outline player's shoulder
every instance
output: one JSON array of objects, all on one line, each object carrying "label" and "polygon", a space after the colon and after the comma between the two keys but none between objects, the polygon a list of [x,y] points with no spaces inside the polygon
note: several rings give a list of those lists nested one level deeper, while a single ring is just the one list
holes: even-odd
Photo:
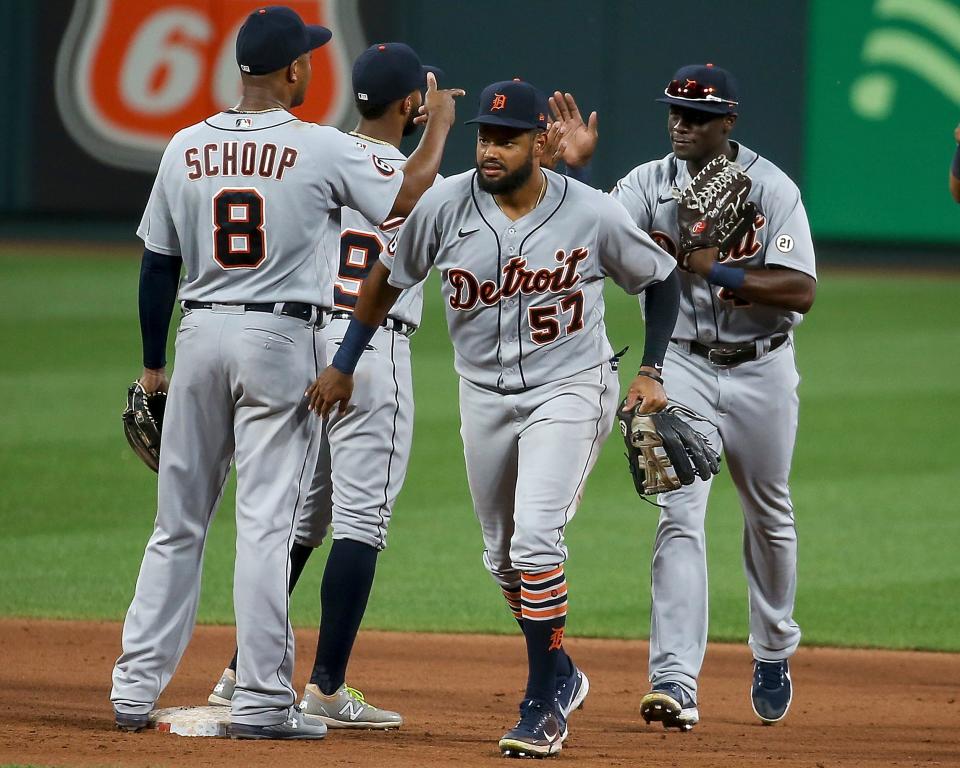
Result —
[{"label": "player's shoulder", "polygon": [[551,184],[561,187],[563,198],[562,205],[579,212],[584,212],[589,216],[603,216],[612,210],[621,208],[610,196],[592,186],[570,177],[558,174],[545,168],[544,172]]},{"label": "player's shoulder", "polygon": [[781,169],[776,164],[744,145],[740,145],[736,161],[752,179],[755,185],[760,185],[766,191],[779,191],[787,195],[799,195],[799,189],[796,183]]},{"label": "player's shoulder", "polygon": [[422,196],[418,205],[424,204],[429,205],[438,210],[470,199],[475,171],[471,170],[443,178],[438,175],[432,186]]},{"label": "player's shoulder", "polygon": [[672,184],[677,174],[677,159],[672,152],[661,158],[641,163],[629,171],[620,181],[642,189],[649,187],[658,188],[665,184]]}]

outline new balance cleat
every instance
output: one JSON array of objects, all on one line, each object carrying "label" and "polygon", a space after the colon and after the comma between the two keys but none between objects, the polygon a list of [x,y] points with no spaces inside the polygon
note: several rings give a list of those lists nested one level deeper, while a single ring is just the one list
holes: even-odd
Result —
[{"label": "new balance cleat", "polygon": [[690,731],[699,721],[699,714],[696,701],[677,683],[664,682],[657,685],[641,700],[640,712],[644,720],[648,723],[655,721],[662,723],[664,728],[676,728],[682,731]]},{"label": "new balance cleat", "polygon": [[307,722],[299,711],[294,710],[293,714],[284,722],[272,725],[261,726],[231,723],[227,730],[231,739],[257,740],[315,740],[324,738],[327,731],[326,725],[320,722]]},{"label": "new balance cleat", "polygon": [[565,718],[559,713],[553,703],[530,699],[523,701],[520,706],[520,718],[516,726],[505,734],[499,741],[499,747],[503,757],[522,758],[526,757],[541,758],[559,753],[568,734]]},{"label": "new balance cleat", "polygon": [[768,662],[755,659],[753,680],[751,690],[751,700],[753,711],[765,725],[770,725],[784,719],[792,701],[792,683],[787,660]]},{"label": "new balance cleat", "polygon": [[226,668],[208,698],[208,704],[216,706],[230,706],[235,689],[236,683],[236,674],[232,669]]},{"label": "new balance cleat", "polygon": [[402,717],[399,713],[375,707],[366,701],[362,693],[343,684],[334,694],[328,696],[322,693],[316,684],[307,684],[303,699],[298,707],[308,721],[319,721],[332,728],[379,729],[397,729],[404,723]]}]

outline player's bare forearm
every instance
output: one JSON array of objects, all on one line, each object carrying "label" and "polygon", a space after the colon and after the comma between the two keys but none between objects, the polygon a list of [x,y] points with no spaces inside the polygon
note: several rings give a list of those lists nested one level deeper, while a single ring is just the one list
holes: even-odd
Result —
[{"label": "player's bare forearm", "polygon": [[[816,279],[802,272],[784,267],[773,266],[749,269],[720,264],[718,268],[727,275],[716,275],[717,248],[708,248],[690,252],[686,259],[687,268],[712,283],[726,288],[736,297],[752,303],[773,306],[803,314],[809,311],[814,302],[816,290]],[[737,287],[725,283],[734,270],[740,273]]]},{"label": "player's bare forearm", "polygon": [[368,326],[376,327],[383,323],[400,294],[402,290],[389,284],[388,280],[390,272],[378,259],[362,284],[359,298],[353,315],[356,319]]},{"label": "player's bare forearm", "polygon": [[810,310],[814,302],[816,290],[816,280],[810,276],[795,270],[784,268],[745,269],[746,275],[743,285],[734,292],[737,297],[754,303],[774,306],[804,314]]},{"label": "player's bare forearm", "polygon": [[454,99],[465,94],[462,89],[438,89],[434,73],[428,73],[426,94],[418,122],[425,122],[425,128],[418,146],[404,165],[404,180],[388,218],[405,217],[410,214],[420,197],[433,184],[439,169],[447,137],[455,119],[455,104]]}]

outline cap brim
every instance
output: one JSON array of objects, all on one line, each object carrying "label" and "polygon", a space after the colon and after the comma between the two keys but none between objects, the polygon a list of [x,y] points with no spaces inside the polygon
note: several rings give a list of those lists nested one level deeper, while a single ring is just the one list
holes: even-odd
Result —
[{"label": "cap brim", "polygon": [[492,125],[526,130],[543,130],[544,128],[538,124],[533,124],[528,121],[489,115],[481,115],[464,123],[469,124]]},{"label": "cap brim", "polygon": [[309,46],[309,50],[313,50],[322,46],[332,39],[332,31],[324,26],[318,25],[306,25]]},{"label": "cap brim", "polygon": [[677,98],[669,96],[663,96],[656,99],[657,102],[685,107],[692,110],[706,112],[714,114],[734,114],[737,110],[737,105],[733,105],[720,102],[711,102],[688,99]]}]

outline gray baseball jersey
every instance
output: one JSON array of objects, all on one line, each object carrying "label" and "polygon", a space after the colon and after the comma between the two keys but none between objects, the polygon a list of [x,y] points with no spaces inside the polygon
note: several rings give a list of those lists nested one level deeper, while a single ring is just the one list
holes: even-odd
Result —
[{"label": "gray baseball jersey", "polygon": [[[722,261],[727,265],[754,268],[764,265],[787,267],[816,277],[814,251],[807,217],[796,185],[777,167],[748,148],[740,145],[736,161],[754,181],[749,200],[757,203],[759,211],[753,227]],[[743,342],[780,332],[788,332],[801,321],[803,315],[780,308],[750,303],[734,297],[728,290],[710,284],[692,273],[680,271],[683,286],[680,315],[674,334],[675,339],[696,340],[706,344]],[[676,221],[677,208],[671,193],[674,186],[682,190],[692,181],[685,162],[677,160],[672,153],[662,159],[639,166],[618,182],[610,194],[625,207],[638,225],[650,234],[659,245],[673,255],[677,253],[678,232]]]},{"label": "gray baseball jersey", "polygon": [[479,191],[474,170],[441,181],[422,197],[398,237],[395,256],[386,253],[380,258],[391,271],[390,284],[405,289],[423,280],[433,266],[440,270],[448,326],[455,351],[455,367],[460,376],[482,386],[507,391],[528,389],[595,367],[613,355],[604,327],[603,278],[609,276],[628,293],[639,294],[648,284],[664,280],[676,264],[607,197],[586,185],[546,170],[547,188],[542,203],[516,223],[501,212],[492,195]]},{"label": "gray baseball jersey", "polygon": [[303,393],[325,363],[325,345],[316,332],[317,312],[303,305],[332,306],[331,254],[339,253],[341,205],[351,205],[376,223],[388,215],[401,184],[402,173],[336,129],[301,122],[283,109],[258,113],[221,113],[178,133],[166,148],[139,232],[149,250],[182,257],[186,273],[181,284],[180,300],[211,305],[187,308],[178,329],[176,363],[168,394],[159,471],[156,526],[145,552],[135,594],[123,627],[123,652],[114,668],[112,699],[118,712],[147,713],[171,678],[191,635],[198,601],[204,541],[233,460],[237,470],[237,552],[234,586],[239,658],[231,721],[251,725],[273,725],[292,717],[296,694],[290,683],[293,670],[293,633],[289,623],[287,592],[290,545],[318,462],[321,422],[306,410]]},{"label": "gray baseball jersey", "polygon": [[[395,218],[376,225],[361,213],[350,208],[342,208],[340,247],[336,258],[331,265],[331,271],[334,276],[333,307],[335,311],[353,311],[359,294],[360,286],[375,262],[396,236],[403,222],[403,218]],[[391,310],[390,316],[413,326],[419,326],[422,313],[422,283],[402,292]],[[407,159],[400,150],[391,145],[351,131],[357,147],[370,154],[374,154],[394,168],[402,169]]]},{"label": "gray baseball jersey", "polygon": [[183,256],[185,271],[178,298],[221,303],[288,301],[333,306],[333,284],[330,266],[338,261],[341,237],[340,206],[348,206],[379,225],[387,218],[402,182],[402,172],[359,143],[357,139],[334,128],[301,121],[283,109],[259,113],[220,113],[175,134],[165,152],[138,233],[151,251]]},{"label": "gray baseball jersey", "polygon": [[[296,539],[301,545],[317,547],[323,542],[332,520],[334,539],[347,538],[380,549],[385,548],[392,510],[406,476],[413,432],[414,407],[409,338],[394,329],[380,328],[371,340],[354,373],[354,392],[346,414],[333,413],[326,421],[315,480],[297,527]],[[403,219],[394,219],[377,226],[356,211],[343,207],[341,240],[337,259],[330,265],[334,278],[333,311],[353,313],[360,287],[376,260],[396,236]],[[389,316],[415,327],[421,321],[423,286],[422,282],[402,292]],[[393,167],[402,168],[407,159],[397,148],[361,134],[351,133],[360,149],[377,154]],[[332,359],[350,323],[347,318],[333,319],[322,331],[328,359]]]},{"label": "gray baseball jersey", "polygon": [[[800,630],[792,615],[796,590],[796,534],[789,490],[789,476],[798,420],[797,374],[791,332],[803,316],[783,308],[747,302],[691,273],[681,271],[682,288],[680,317],[664,363],[663,375],[668,396],[696,410],[709,421],[698,423],[715,449],[722,451],[742,504],[744,519],[744,564],[749,590],[750,645],[756,659],[777,660],[789,657],[800,643]],[[660,497],[662,508],[653,554],[649,676],[654,685],[673,681],[695,696],[707,640],[707,571],[704,526],[711,481],[700,481]],[[759,208],[753,228],[723,261],[748,268],[779,265],[816,277],[813,247],[807,219],[796,185],[776,166],[740,144],[736,160],[753,180],[750,198]],[[677,208],[670,190],[691,183],[686,164],[672,155],[637,167],[618,183],[612,194],[660,245],[675,255],[677,239]],[[729,367],[717,366],[689,350],[691,340],[707,345],[753,345],[757,359]],[[772,339],[784,333],[790,338],[772,350]]]},{"label": "gray baseball jersey", "polygon": [[471,493],[484,538],[484,564],[503,589],[518,590],[522,574],[554,569],[565,560],[564,528],[576,512],[587,477],[612,426],[619,388],[604,324],[603,278],[608,275],[631,294],[669,276],[676,262],[631,222],[625,211],[610,198],[578,182],[545,170],[545,196],[532,211],[515,221],[504,215],[491,194],[479,190],[474,170],[440,182],[424,195],[403,227],[394,253],[380,256],[391,272],[389,283],[402,289],[417,283],[434,267],[442,271],[442,290],[460,381],[461,432]]}]

